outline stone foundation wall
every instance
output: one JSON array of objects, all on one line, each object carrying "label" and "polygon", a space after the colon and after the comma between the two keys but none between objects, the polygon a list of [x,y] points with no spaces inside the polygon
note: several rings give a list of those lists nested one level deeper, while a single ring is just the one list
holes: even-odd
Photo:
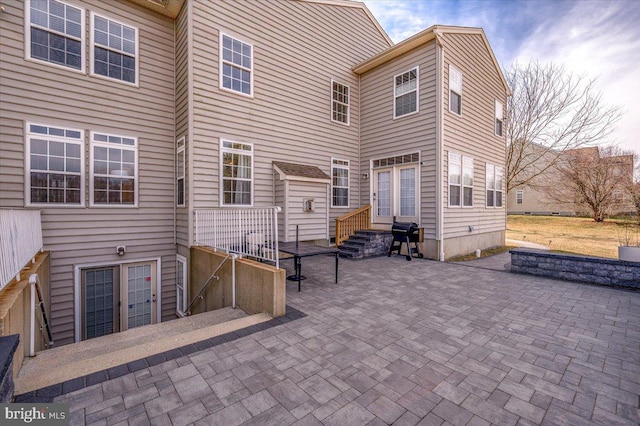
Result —
[{"label": "stone foundation wall", "polygon": [[640,262],[629,262],[605,258],[550,253],[546,251],[520,248],[511,250],[511,272],[535,275],[608,286],[620,286],[640,289]]}]

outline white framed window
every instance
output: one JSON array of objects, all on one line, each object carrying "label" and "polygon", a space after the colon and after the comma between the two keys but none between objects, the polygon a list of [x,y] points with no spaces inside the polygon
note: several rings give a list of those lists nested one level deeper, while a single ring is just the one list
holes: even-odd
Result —
[{"label": "white framed window", "polygon": [[[487,164],[486,167],[486,206],[489,207],[501,208],[503,204],[503,167]],[[517,205],[522,203],[516,201]],[[519,196],[516,192],[516,198]]]},{"label": "white framed window", "polygon": [[495,134],[498,136],[502,137],[503,135],[503,117],[504,113],[503,108],[503,104],[500,102],[496,100],[495,103]]},{"label": "white framed window", "polygon": [[332,198],[331,207],[349,207],[349,160],[332,159],[332,185],[331,183]]},{"label": "white framed window", "polygon": [[520,205],[523,204],[523,190],[517,190],[516,193],[516,204]]},{"label": "white framed window", "polygon": [[91,132],[90,166],[90,205],[137,206],[138,194],[138,146],[137,139],[133,137],[119,136],[96,132]]},{"label": "white framed window", "polygon": [[31,123],[26,123],[26,139],[25,156],[27,177],[25,175],[25,190],[26,205],[49,205],[56,204],[68,206],[84,206],[84,181],[83,177],[84,163],[84,134],[82,130],[63,128]]},{"label": "white framed window", "polygon": [[250,206],[253,202],[253,145],[248,143],[239,143],[226,140],[221,140],[221,166],[222,195],[221,204],[224,206],[241,205]]},{"label": "white framed window", "polygon": [[332,121],[344,124],[349,125],[350,121],[350,87],[339,83],[333,80],[331,81],[332,89]]},{"label": "white framed window", "polygon": [[56,0],[26,0],[25,5],[25,57],[79,71],[85,71],[83,58],[84,46],[85,16],[84,9]]},{"label": "white framed window", "polygon": [[449,105],[450,111],[455,113],[461,115],[462,92],[463,84],[463,76],[461,72],[453,65],[449,65]]},{"label": "white framed window", "polygon": [[176,202],[178,207],[185,207],[185,137],[181,137],[176,144]]},{"label": "white framed window", "polygon": [[253,96],[253,46],[220,32],[220,88],[225,89],[249,96]]},{"label": "white framed window", "polygon": [[187,259],[183,256],[176,254],[176,310],[179,316],[186,316],[187,314],[186,310],[188,306],[188,276]]},{"label": "white framed window", "polygon": [[449,207],[473,207],[473,184],[474,166],[472,158],[453,153],[449,153],[449,162],[448,166],[449,174]]},{"label": "white framed window", "polygon": [[398,75],[394,76],[394,118],[396,118],[418,112],[418,98],[419,76],[419,71],[418,67],[417,67]]},{"label": "white framed window", "polygon": [[91,74],[117,80],[136,85],[138,81],[138,29],[91,12],[91,19],[92,28],[91,35]]}]

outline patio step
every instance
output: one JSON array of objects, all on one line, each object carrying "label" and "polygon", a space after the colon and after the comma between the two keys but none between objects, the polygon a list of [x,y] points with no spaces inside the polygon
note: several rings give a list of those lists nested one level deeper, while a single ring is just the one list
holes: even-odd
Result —
[{"label": "patio step", "polygon": [[225,308],[164,322],[135,328],[129,330],[54,348],[39,352],[32,358],[26,358],[15,381],[15,394],[17,395],[114,367],[187,345],[254,325],[272,319],[268,314],[249,315],[240,309]]},{"label": "patio step", "polygon": [[341,244],[338,248],[342,257],[354,259],[386,255],[391,244],[393,238],[390,231],[374,230],[359,230],[346,241]]}]

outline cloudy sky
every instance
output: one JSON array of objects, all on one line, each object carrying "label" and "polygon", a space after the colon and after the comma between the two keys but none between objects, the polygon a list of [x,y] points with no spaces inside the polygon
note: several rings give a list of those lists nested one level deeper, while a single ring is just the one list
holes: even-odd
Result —
[{"label": "cloudy sky", "polygon": [[394,42],[398,42],[434,24],[479,27],[483,28],[502,68],[507,70],[513,62],[525,63],[536,60],[542,63],[551,62],[562,65],[569,71],[590,78],[597,78],[598,89],[602,92],[604,104],[621,106],[625,112],[612,138],[623,148],[640,152],[640,0],[363,0]]}]

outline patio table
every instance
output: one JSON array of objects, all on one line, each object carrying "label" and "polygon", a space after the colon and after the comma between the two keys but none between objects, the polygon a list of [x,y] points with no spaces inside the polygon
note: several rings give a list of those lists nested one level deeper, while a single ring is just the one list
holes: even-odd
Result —
[{"label": "patio table", "polygon": [[304,257],[309,257],[318,255],[331,254],[335,254],[335,283],[338,284],[338,270],[339,250],[334,247],[324,247],[309,243],[301,242],[278,242],[278,250],[281,252],[293,255],[294,261],[295,274],[287,277],[288,280],[297,281],[298,283],[298,291],[301,291],[301,280],[305,279],[305,277],[301,275],[301,259]]}]

